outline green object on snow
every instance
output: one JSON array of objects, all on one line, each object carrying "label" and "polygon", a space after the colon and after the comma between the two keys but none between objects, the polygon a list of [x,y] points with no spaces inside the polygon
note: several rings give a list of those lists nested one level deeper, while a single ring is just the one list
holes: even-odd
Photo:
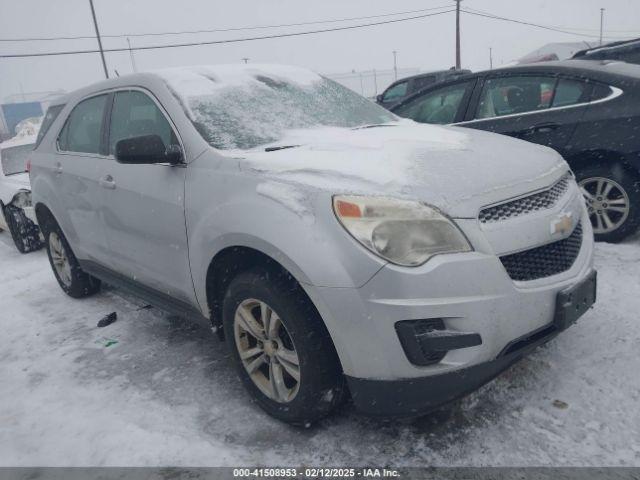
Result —
[{"label": "green object on snow", "polygon": [[114,345],[118,343],[118,341],[114,339],[104,337],[95,341],[95,343],[100,344],[106,348]]}]

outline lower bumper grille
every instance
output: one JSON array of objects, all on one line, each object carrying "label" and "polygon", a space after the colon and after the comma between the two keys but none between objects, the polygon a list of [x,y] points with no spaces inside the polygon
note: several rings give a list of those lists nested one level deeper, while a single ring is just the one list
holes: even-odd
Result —
[{"label": "lower bumper grille", "polygon": [[582,242],[582,227],[580,222],[570,236],[562,240],[549,244],[513,254],[500,257],[501,262],[512,279],[518,281],[528,281],[559,274],[571,268],[579,253]]},{"label": "lower bumper grille", "polygon": [[426,366],[440,362],[445,356],[448,351],[476,346],[482,344],[482,340],[479,334],[446,330],[442,319],[421,319],[400,321],[395,324],[396,330],[403,348],[409,360],[416,365]]}]

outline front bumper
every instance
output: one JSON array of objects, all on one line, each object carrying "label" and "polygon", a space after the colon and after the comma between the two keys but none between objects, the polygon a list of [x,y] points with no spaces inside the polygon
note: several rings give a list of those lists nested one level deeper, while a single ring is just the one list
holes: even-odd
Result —
[{"label": "front bumper", "polygon": [[411,416],[425,413],[465,395],[485,384],[536,348],[545,343],[573,324],[595,301],[596,293],[596,273],[595,271],[581,283],[559,294],[554,321],[539,329],[509,342],[495,359],[452,372],[417,379],[381,380],[362,379],[346,376],[353,400],[358,409],[367,414],[374,416]]},{"label": "front bumper", "polygon": [[532,334],[533,340],[523,337],[522,341],[529,341],[527,345],[515,352],[460,370],[426,377],[394,380],[376,380],[351,377],[346,377],[354,404],[363,413],[373,416],[392,417],[413,416],[430,412],[440,406],[469,394],[491,380],[539,346],[556,336],[561,330],[551,327]]}]

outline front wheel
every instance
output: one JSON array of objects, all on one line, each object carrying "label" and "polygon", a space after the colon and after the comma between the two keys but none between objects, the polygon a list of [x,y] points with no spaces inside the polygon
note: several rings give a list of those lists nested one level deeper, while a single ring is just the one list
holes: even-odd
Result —
[{"label": "front wheel", "polygon": [[231,283],[225,296],[223,307],[223,317],[225,337],[234,357],[239,374],[246,388],[261,407],[275,418],[296,425],[307,425],[330,413],[343,397],[344,382],[338,358],[328,333],[318,313],[293,279],[283,273],[264,270],[256,270],[239,274]]},{"label": "front wheel", "polygon": [[592,166],[576,172],[577,180],[586,202],[596,241],[619,242],[637,230],[640,223],[640,194],[637,177],[629,172],[621,168],[612,168],[601,166]]},{"label": "front wheel", "polygon": [[74,298],[82,298],[93,294],[99,291],[101,284],[100,280],[88,274],[82,270],[65,237],[60,228],[55,223],[47,229],[46,236],[46,248],[50,264],[57,281],[59,285],[66,294]]}]

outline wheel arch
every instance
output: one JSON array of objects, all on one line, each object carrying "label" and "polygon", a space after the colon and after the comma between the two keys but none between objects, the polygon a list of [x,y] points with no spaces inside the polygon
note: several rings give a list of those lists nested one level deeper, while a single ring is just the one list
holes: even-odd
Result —
[{"label": "wheel arch", "polygon": [[40,228],[45,236],[49,229],[49,228],[52,223],[57,223],[55,217],[49,208],[45,204],[38,202],[34,207],[37,220]]},{"label": "wheel arch", "polygon": [[233,245],[224,248],[216,253],[209,264],[206,276],[206,289],[207,303],[210,313],[210,319],[218,334],[220,339],[224,340],[222,313],[223,301],[228,287],[232,280],[239,274],[257,267],[263,267],[276,274],[282,274],[288,277],[293,289],[305,299],[318,315],[323,328],[327,331],[341,369],[345,361],[343,348],[332,327],[323,314],[328,311],[318,304],[319,299],[308,290],[310,285],[299,278],[274,257],[265,253],[261,250],[243,245]]},{"label": "wheel arch", "polygon": [[612,169],[621,169],[638,177],[640,177],[640,165],[635,165],[622,153],[614,150],[606,149],[594,149],[573,154],[566,159],[574,172],[594,166],[607,166]]},{"label": "wheel arch", "polygon": [[307,283],[305,276],[299,272],[291,273],[293,269],[286,267],[272,255],[266,253],[261,249],[248,246],[244,244],[228,245],[220,250],[210,260],[206,273],[205,285],[207,306],[210,312],[212,323],[217,326],[222,326],[221,310],[222,300],[227,288],[234,277],[240,273],[255,267],[263,267],[271,271],[279,272],[287,276],[300,287],[301,291],[304,292],[303,283]]}]

